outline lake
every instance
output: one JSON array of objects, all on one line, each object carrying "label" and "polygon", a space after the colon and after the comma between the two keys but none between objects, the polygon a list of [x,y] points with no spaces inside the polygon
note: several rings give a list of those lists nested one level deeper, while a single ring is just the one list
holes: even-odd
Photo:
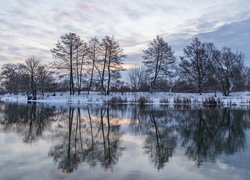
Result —
[{"label": "lake", "polygon": [[63,179],[67,180],[86,179],[94,180],[99,179],[147,180],[156,179],[180,179],[201,180],[205,179],[246,180],[250,178],[250,112],[246,107],[236,108],[207,108],[183,106],[147,106],[143,107],[135,106],[86,106],[82,107],[72,106],[56,106],[41,104],[34,105],[0,104],[0,180],[36,180]]}]

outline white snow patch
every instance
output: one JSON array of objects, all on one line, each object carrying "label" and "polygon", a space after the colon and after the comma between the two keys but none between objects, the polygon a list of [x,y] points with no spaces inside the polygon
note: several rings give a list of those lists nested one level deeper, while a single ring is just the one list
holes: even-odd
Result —
[{"label": "white snow patch", "polygon": [[[112,93],[108,96],[102,95],[98,92],[90,92],[90,95],[84,92],[79,95],[71,95],[67,92],[58,92],[56,93],[46,93],[43,95],[38,95],[35,102],[48,103],[73,104],[103,104],[108,101],[115,97],[117,97],[123,100],[123,104],[134,104],[138,103],[138,99],[141,97],[145,97],[149,100],[149,104],[176,104],[176,99],[187,99],[190,101],[189,105],[202,105],[206,98],[212,97],[217,100],[219,99],[223,104],[225,106],[233,106],[246,105],[250,105],[250,92],[243,92],[231,93],[230,96],[224,96],[220,93],[215,94],[213,93],[205,93],[201,95],[194,93],[178,93],[158,92],[151,93],[147,92],[140,92]],[[16,95],[9,94],[5,94],[0,96],[0,100],[4,102],[10,102],[27,103],[27,95],[20,94]]]}]

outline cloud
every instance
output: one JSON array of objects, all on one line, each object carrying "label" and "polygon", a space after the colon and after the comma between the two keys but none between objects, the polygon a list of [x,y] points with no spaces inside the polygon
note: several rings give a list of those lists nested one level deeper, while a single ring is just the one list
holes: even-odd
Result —
[{"label": "cloud", "polygon": [[250,27],[250,19],[248,19],[243,21],[230,23],[222,26],[218,28],[214,31],[202,33],[194,34],[184,34],[174,35],[169,38],[170,42],[170,43],[176,51],[176,55],[178,56],[182,55],[182,51],[184,47],[190,43],[195,37],[197,37],[202,40],[200,41],[207,42],[212,42],[219,48],[226,47],[224,46],[230,47],[235,51],[241,51],[246,57],[246,65],[250,66],[250,59],[249,61],[250,55],[250,46],[248,42],[250,42],[250,35],[249,31]]},{"label": "cloud", "polygon": [[[31,1],[21,0],[7,0],[0,3],[1,10],[0,15],[0,43],[2,47],[0,51],[0,63],[11,62],[23,60],[32,55],[41,56],[46,61],[53,61],[49,50],[54,47],[61,34],[72,32],[79,34],[84,39],[88,39],[93,36],[100,38],[106,35],[114,35],[119,41],[128,56],[127,63],[133,62],[136,64],[142,61],[141,57],[142,50],[146,48],[147,43],[158,35],[161,35],[175,47],[178,48],[174,51],[180,52],[181,50],[192,37],[199,35],[212,41],[216,41],[220,40],[219,44],[226,41],[218,35],[230,32],[231,37],[238,36],[238,29],[227,25],[244,23],[250,18],[250,3],[246,0],[232,0],[228,1],[222,0],[201,1],[197,0],[181,0],[176,3],[175,1],[165,0],[160,1],[152,0],[122,0],[118,1],[114,0],[74,0],[70,1],[62,0],[35,0]],[[237,45],[241,40],[234,38],[224,37],[231,40],[230,46],[234,46],[234,40]],[[244,32],[244,37],[249,35],[250,32]],[[244,43],[240,47],[244,49]],[[223,28],[228,27],[230,30]]]}]

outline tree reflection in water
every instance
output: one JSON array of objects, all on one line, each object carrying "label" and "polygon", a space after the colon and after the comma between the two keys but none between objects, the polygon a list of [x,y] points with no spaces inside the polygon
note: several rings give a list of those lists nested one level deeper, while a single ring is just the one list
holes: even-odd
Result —
[{"label": "tree reflection in water", "polygon": [[70,108],[68,118],[68,129],[61,140],[58,144],[51,148],[49,155],[53,157],[58,164],[58,168],[67,173],[71,172],[78,167],[78,164],[82,162],[87,162],[90,166],[94,167],[97,165],[98,161],[104,169],[111,168],[117,163],[121,153],[125,149],[121,146],[121,142],[120,138],[122,134],[121,135],[120,129],[120,125],[112,124],[110,116],[109,108],[101,108],[98,113],[94,118],[91,115],[89,108],[83,110],[82,116],[80,108],[77,108],[75,113],[73,108]]},{"label": "tree reflection in water", "polygon": [[53,158],[56,163],[59,170],[69,173],[77,169],[81,163],[86,163],[91,167],[101,166],[105,169],[113,169],[125,149],[122,140],[121,126],[127,126],[121,122],[127,118],[129,123],[128,128],[123,128],[126,133],[130,133],[142,136],[144,138],[143,147],[145,155],[149,157],[150,161],[157,170],[161,170],[174,154],[176,148],[184,148],[186,157],[196,162],[198,166],[207,161],[215,161],[218,156],[224,154],[228,155],[244,150],[246,142],[245,130],[249,128],[249,113],[245,110],[225,108],[219,109],[203,109],[181,108],[177,107],[171,108],[163,107],[154,108],[149,106],[143,108],[135,106],[99,107],[89,107],[58,109],[41,106],[31,105],[1,104],[0,109],[1,117],[0,121],[4,131],[12,131],[22,136],[24,143],[32,143],[40,138],[44,138],[45,131],[53,141],[50,149],[48,155]]},{"label": "tree reflection in water", "polygon": [[41,137],[45,129],[50,127],[51,122],[52,122],[56,112],[54,108],[49,108],[42,106],[38,108],[35,104],[26,105],[26,106],[22,105],[12,104],[5,104],[1,105],[1,113],[3,113],[1,122],[5,124],[5,131],[14,131],[24,137],[23,138],[24,143],[31,143],[37,140],[37,138]]},{"label": "tree reflection in water", "polygon": [[173,154],[177,144],[177,136],[175,132],[175,126],[173,114],[168,113],[171,111],[165,110],[164,111],[160,110],[152,109],[152,107],[137,107],[133,110],[130,126],[133,132],[139,132],[146,135],[144,146],[145,153],[148,154],[150,159],[154,165],[158,170],[163,168],[165,164]]},{"label": "tree reflection in water", "polygon": [[245,140],[245,131],[247,127],[247,120],[245,117],[245,113],[242,111],[231,110],[227,108],[223,109],[197,110],[191,110],[188,115],[183,117],[183,119],[178,119],[178,131],[182,138],[182,145],[186,150],[186,155],[190,158],[196,161],[198,166],[207,161],[214,161],[218,155],[225,154],[232,154],[241,150],[244,150]]},{"label": "tree reflection in water", "polygon": [[161,121],[160,119],[163,117],[161,117],[154,115],[159,113],[151,111],[150,110],[149,115],[151,125],[151,129],[149,126],[147,133],[146,131],[147,136],[144,148],[146,153],[149,154],[151,160],[155,165],[155,166],[158,170],[163,168],[166,162],[168,162],[170,157],[172,157],[174,150],[176,147],[177,136],[174,133],[174,128],[173,126],[169,126],[167,125],[171,122],[168,122],[164,115],[163,118],[165,118]]}]

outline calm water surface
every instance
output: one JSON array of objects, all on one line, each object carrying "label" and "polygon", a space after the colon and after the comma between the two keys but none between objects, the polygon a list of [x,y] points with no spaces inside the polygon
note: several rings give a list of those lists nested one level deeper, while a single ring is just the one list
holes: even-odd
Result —
[{"label": "calm water surface", "polygon": [[228,108],[211,108],[207,109],[201,108],[177,107],[146,107],[142,108],[134,106],[117,106],[113,107],[103,106],[75,107],[56,107],[41,105],[0,104],[0,180],[52,180],[63,179],[67,180],[86,179],[118,179],[131,180],[144,179],[180,179],[201,180],[205,179],[246,180],[250,179],[250,111],[245,108],[232,109]]}]

